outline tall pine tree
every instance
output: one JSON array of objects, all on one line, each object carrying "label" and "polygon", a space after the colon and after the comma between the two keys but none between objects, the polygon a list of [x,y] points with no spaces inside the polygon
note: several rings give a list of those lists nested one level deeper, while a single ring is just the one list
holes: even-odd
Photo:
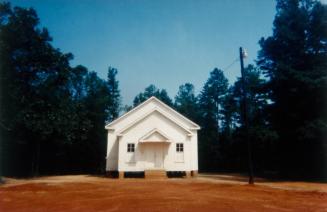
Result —
[{"label": "tall pine tree", "polygon": [[199,159],[200,167],[204,170],[215,170],[220,165],[217,163],[221,162],[221,153],[219,149],[220,124],[222,120],[222,115],[221,110],[223,99],[226,94],[228,87],[228,81],[224,75],[222,70],[215,68],[210,74],[209,78],[205,84],[199,96],[199,103],[201,120],[200,123],[202,129],[199,134]]},{"label": "tall pine tree", "polygon": [[279,151],[281,154],[279,163],[284,173],[293,176],[322,177],[327,177],[326,169],[327,165],[327,145],[326,141],[327,123],[326,105],[327,74],[327,5],[322,5],[319,1],[311,0],[277,0],[277,13],[273,25],[273,35],[265,39],[260,40],[261,49],[258,58],[258,64],[262,70],[264,70],[269,80],[267,86],[271,89],[270,97],[272,101],[272,122],[280,137]]},{"label": "tall pine tree", "polygon": [[108,120],[106,121],[111,121],[115,119],[119,116],[119,114],[121,107],[121,100],[119,87],[119,83],[117,79],[116,78],[117,73],[118,73],[117,69],[110,67],[109,66],[108,73],[108,78],[107,82],[109,103],[109,107],[107,108],[108,112]]}]

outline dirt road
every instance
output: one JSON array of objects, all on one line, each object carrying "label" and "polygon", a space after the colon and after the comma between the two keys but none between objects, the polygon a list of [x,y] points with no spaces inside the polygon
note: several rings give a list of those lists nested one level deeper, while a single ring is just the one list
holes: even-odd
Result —
[{"label": "dirt road", "polygon": [[327,185],[315,183],[298,183],[281,182],[277,183],[261,182],[254,186],[247,185],[244,180],[222,175],[218,176],[203,175],[194,179],[161,179],[156,180],[140,179],[111,179],[91,176],[80,175],[76,176],[64,176],[46,177],[24,180],[7,179],[6,184],[0,186],[0,211],[118,211],[327,211]]}]

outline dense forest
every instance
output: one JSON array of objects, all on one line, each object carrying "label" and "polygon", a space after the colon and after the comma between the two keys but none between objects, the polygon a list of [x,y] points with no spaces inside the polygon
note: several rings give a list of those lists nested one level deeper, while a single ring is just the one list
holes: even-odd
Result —
[{"label": "dense forest", "polygon": [[[246,132],[243,126],[242,103],[244,91],[241,78],[230,84],[221,69],[215,68],[211,71],[200,93],[196,94],[191,83],[182,84],[173,100],[164,89],[159,89],[154,84],[147,87],[134,98],[133,105],[122,107],[119,83],[117,79],[118,70],[112,67],[108,68],[107,79],[102,79],[94,72],[81,65],[72,67],[70,62],[73,58],[72,53],[63,53],[52,45],[52,39],[46,28],[40,28],[39,19],[35,10],[31,8],[12,7],[9,3],[0,3],[0,91],[1,175],[10,176],[30,176],[50,174],[85,173],[103,173],[105,168],[106,138],[105,124],[154,95],[201,126],[199,134],[199,171],[247,172],[248,166],[248,152],[245,136],[247,131],[253,152],[254,170],[256,175],[314,179],[327,179],[327,6],[313,0],[277,0],[276,13],[272,28],[273,32],[270,37],[258,39],[261,48],[258,54],[256,62],[245,67],[244,85],[247,91],[246,99],[249,127]],[[211,70],[198,70],[206,72]]]}]

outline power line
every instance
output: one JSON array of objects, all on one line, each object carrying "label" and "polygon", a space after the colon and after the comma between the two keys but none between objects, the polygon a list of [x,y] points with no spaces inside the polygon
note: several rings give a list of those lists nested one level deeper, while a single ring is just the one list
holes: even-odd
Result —
[{"label": "power line", "polygon": [[223,71],[227,71],[231,66],[232,68],[232,64],[233,65],[240,60],[238,59],[240,58],[236,58],[235,60],[224,69],[223,70]]}]

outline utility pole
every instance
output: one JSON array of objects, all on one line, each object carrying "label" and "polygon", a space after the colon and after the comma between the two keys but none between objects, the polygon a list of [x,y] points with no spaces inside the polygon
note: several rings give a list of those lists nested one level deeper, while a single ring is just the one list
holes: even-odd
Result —
[{"label": "utility pole", "polygon": [[243,60],[246,56],[246,55],[242,47],[240,47],[239,51],[240,57],[241,73],[242,91],[243,99],[242,97],[243,108],[242,106],[243,112],[243,125],[245,134],[245,138],[247,143],[248,151],[248,157],[249,179],[248,183],[250,184],[254,184],[253,164],[252,153],[252,147],[251,142],[249,138],[249,131],[248,127],[249,127],[247,112],[247,92],[245,82],[245,77],[244,64]]}]

